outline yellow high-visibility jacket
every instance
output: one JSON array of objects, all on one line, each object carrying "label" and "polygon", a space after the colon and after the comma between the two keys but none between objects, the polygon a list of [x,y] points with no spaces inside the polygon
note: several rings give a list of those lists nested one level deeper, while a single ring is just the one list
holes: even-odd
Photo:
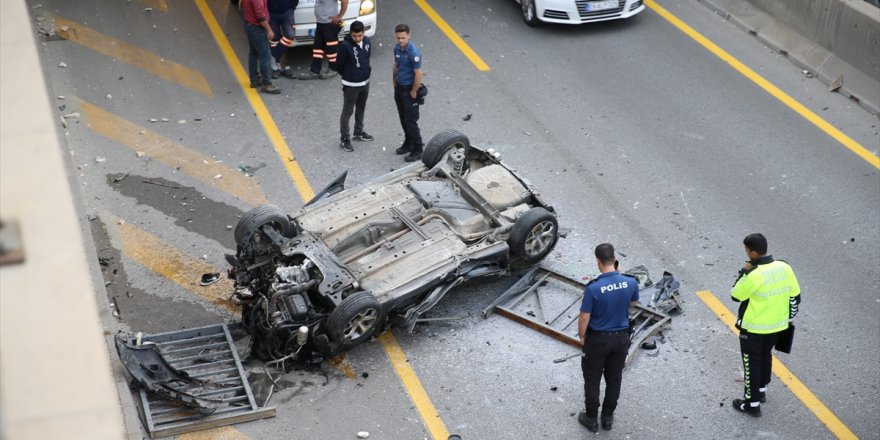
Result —
[{"label": "yellow high-visibility jacket", "polygon": [[731,296],[734,301],[741,302],[736,327],[741,330],[745,330],[750,333],[763,334],[776,333],[787,329],[789,320],[797,313],[797,308],[800,302],[800,289],[799,284],[790,265],[783,261],[773,259],[771,255],[752,261],[753,267],[747,271],[741,271],[741,275],[731,290]]}]

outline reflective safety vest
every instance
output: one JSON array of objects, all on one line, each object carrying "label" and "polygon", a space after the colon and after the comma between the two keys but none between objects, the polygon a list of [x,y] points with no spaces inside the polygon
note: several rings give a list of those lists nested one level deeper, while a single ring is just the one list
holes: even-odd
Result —
[{"label": "reflective safety vest", "polygon": [[790,266],[785,262],[776,260],[763,264],[758,264],[738,280],[731,291],[731,295],[734,300],[743,302],[737,322],[737,327],[750,333],[765,334],[780,332],[788,328],[790,298],[798,296],[800,292],[799,284]]}]

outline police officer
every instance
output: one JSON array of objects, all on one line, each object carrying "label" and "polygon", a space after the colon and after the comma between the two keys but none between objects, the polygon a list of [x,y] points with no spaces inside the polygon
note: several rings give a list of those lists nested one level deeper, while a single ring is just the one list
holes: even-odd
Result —
[{"label": "police officer", "polygon": [[586,285],[578,322],[578,331],[584,354],[581,364],[584,378],[585,404],[586,411],[578,414],[578,421],[593,433],[598,432],[599,388],[601,378],[604,374],[606,384],[605,395],[601,408],[601,422],[604,430],[612,430],[613,416],[619,397],[623,371],[630,343],[629,309],[637,303],[639,298],[638,281],[633,277],[619,273],[613,245],[604,242],[595,248],[596,261],[601,274]]},{"label": "police officer", "polygon": [[789,323],[797,313],[800,302],[800,287],[790,265],[767,254],[768,245],[765,237],[759,233],[747,235],[743,242],[749,261],[739,272],[739,276],[731,292],[732,300],[740,303],[736,326],[740,331],[740,343],[744,375],[744,399],[733,399],[734,410],[756,417],[761,417],[761,403],[766,401],[766,390],[771,378],[772,350],[780,333],[788,329]]},{"label": "police officer", "polygon": [[410,40],[410,27],[405,24],[398,24],[395,29],[395,36],[397,43],[394,48],[393,80],[395,101],[400,121],[405,134],[405,139],[401,147],[396,149],[396,154],[407,154],[404,158],[406,162],[414,162],[421,158],[423,144],[418,124],[419,116],[419,105],[417,97],[417,93],[422,82],[422,56],[418,48]]}]

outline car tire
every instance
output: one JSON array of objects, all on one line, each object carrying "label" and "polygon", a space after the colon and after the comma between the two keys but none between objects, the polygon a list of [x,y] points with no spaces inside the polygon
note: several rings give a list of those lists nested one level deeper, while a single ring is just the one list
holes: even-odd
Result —
[{"label": "car tire", "polygon": [[535,2],[537,0],[521,0],[522,17],[524,21],[528,26],[535,27],[539,26],[541,23],[537,16],[537,12]]},{"label": "car tire", "polygon": [[341,302],[331,313],[326,323],[332,340],[335,344],[336,351],[345,351],[371,338],[381,326],[383,315],[381,305],[375,296],[367,292],[361,291],[350,295]]},{"label": "car tire", "polygon": [[558,223],[556,217],[546,209],[541,207],[535,207],[527,211],[517,219],[511,231],[508,243],[513,254],[528,264],[536,263],[545,257],[554,247],[558,239]]},{"label": "car tire", "polygon": [[237,245],[242,246],[250,242],[253,238],[254,233],[267,224],[273,224],[278,232],[287,237],[293,237],[295,234],[295,230],[288,217],[277,206],[271,205],[263,205],[252,209],[243,215],[243,216],[238,222],[234,230],[234,238]]},{"label": "car tire", "polygon": [[432,168],[439,163],[445,153],[452,148],[466,148],[470,146],[469,140],[465,134],[453,129],[446,129],[434,135],[425,147],[422,156],[422,161],[427,167]]}]

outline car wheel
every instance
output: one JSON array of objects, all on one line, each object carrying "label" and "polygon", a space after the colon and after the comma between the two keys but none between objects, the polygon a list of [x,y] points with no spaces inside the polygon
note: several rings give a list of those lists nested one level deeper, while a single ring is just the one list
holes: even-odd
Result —
[{"label": "car wheel", "polygon": [[535,27],[540,25],[541,23],[537,16],[535,0],[521,0],[522,16],[524,21],[528,26]]},{"label": "car wheel", "polygon": [[435,135],[431,139],[425,147],[422,156],[422,161],[427,167],[432,168],[439,163],[445,153],[452,148],[466,148],[470,146],[469,140],[465,134],[453,129],[447,129]]},{"label": "car wheel", "polygon": [[531,264],[540,261],[552,250],[558,240],[558,223],[556,217],[546,209],[541,207],[536,207],[525,212],[514,224],[508,242],[512,252],[525,262]]},{"label": "car wheel", "polygon": [[263,205],[252,209],[246,213],[238,222],[234,231],[234,238],[237,245],[242,246],[250,242],[253,238],[254,233],[267,224],[273,224],[278,232],[287,237],[291,237],[295,235],[295,230],[288,217],[277,207],[273,205]]},{"label": "car wheel", "polygon": [[327,325],[332,338],[340,350],[347,350],[371,338],[380,326],[382,315],[382,308],[376,297],[369,293],[361,291],[351,295],[341,302],[331,313],[327,321]]}]

